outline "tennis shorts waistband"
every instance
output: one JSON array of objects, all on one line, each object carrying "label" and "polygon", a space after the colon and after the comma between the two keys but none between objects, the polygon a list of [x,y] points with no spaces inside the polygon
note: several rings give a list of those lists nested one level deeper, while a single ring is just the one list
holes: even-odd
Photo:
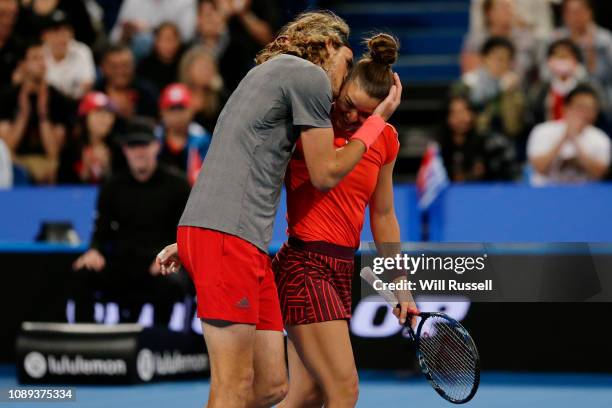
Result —
[{"label": "tennis shorts waistband", "polygon": [[353,260],[356,252],[356,248],[337,245],[323,241],[304,241],[295,237],[289,237],[287,242],[290,247],[301,250],[309,251],[336,258],[348,260]]}]

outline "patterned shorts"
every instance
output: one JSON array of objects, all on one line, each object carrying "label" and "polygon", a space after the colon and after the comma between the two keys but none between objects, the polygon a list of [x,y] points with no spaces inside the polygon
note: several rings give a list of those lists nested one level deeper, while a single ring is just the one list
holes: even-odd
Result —
[{"label": "patterned shorts", "polygon": [[354,270],[354,249],[321,242],[304,242],[293,238],[280,249],[273,261],[272,266],[277,286],[283,319],[285,325],[295,325],[346,319],[351,318],[351,289]]}]

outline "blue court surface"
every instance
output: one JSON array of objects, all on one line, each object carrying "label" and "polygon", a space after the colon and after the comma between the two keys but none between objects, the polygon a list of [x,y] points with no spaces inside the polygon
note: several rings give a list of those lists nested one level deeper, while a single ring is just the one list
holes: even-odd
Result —
[{"label": "blue court surface", "polygon": [[[547,408],[612,408],[612,375],[574,374],[529,374],[507,373],[484,373],[479,391],[475,397],[466,407],[483,408],[499,407],[504,408],[528,407]],[[76,386],[77,401],[70,403],[55,403],[51,406],[99,408],[135,407],[160,408],[203,407],[209,390],[208,380],[169,382],[131,386]],[[453,405],[441,399],[425,381],[419,378],[400,378],[385,372],[364,371],[360,373],[360,395],[358,407],[374,407],[378,408],[395,407],[449,407]],[[0,390],[17,386],[14,367],[3,364],[0,368]],[[34,407],[48,404],[21,403],[0,403],[0,406]]]}]

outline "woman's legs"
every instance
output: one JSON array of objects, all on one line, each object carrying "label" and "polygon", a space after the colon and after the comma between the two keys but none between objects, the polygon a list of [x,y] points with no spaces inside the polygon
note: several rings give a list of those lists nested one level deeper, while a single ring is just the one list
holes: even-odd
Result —
[{"label": "woman's legs", "polygon": [[[335,320],[325,322],[291,326],[287,327],[289,338],[303,365],[321,390],[323,395],[323,401],[326,408],[353,408],[358,400],[358,377],[350,341],[348,325],[347,320]],[[290,383],[289,394],[292,398],[287,400],[287,404],[292,403],[299,394],[306,398],[313,395],[313,382],[309,381],[295,391],[291,390],[293,386],[300,378],[304,381],[305,375],[294,361],[293,367],[299,369],[294,373],[299,377],[294,381],[290,364]],[[302,406],[297,400],[295,405],[283,405],[287,407]],[[296,397],[291,396],[293,392],[298,393]]]},{"label": "woman's legs", "polygon": [[277,408],[320,408],[323,404],[323,395],[322,390],[313,377],[308,371],[301,360],[292,341],[288,338],[287,345],[287,353],[289,372],[289,391],[286,397]]}]

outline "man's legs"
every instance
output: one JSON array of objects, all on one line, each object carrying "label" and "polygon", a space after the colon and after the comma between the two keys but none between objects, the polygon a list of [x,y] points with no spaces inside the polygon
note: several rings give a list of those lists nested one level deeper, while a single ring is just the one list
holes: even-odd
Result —
[{"label": "man's legs", "polygon": [[272,406],[285,398],[287,391],[287,376],[282,318],[276,285],[269,258],[265,254],[264,267],[265,273],[259,284],[259,294],[258,298],[259,308],[257,329],[255,340],[255,348],[253,364],[255,372],[255,380],[253,386],[253,391],[248,407],[256,408]]},{"label": "man's legs", "polygon": [[247,403],[251,397],[255,371],[253,365],[255,338],[255,325],[243,324],[231,324],[224,326],[203,322],[202,326],[204,337],[206,343],[211,366],[211,384],[207,408],[238,408],[247,407]]},{"label": "man's legs", "polygon": [[211,388],[208,407],[269,407],[284,397],[286,385],[286,374],[280,308],[268,256],[251,244],[237,237],[215,231],[191,227],[181,227],[178,232],[177,241],[180,258],[195,284],[198,297],[198,316],[203,319],[202,325],[211,365]]},{"label": "man's legs", "polygon": [[282,332],[269,330],[257,330],[255,336],[254,357],[253,361],[254,373],[254,380],[251,395],[247,406],[250,408],[259,408],[270,407],[282,401],[285,397],[287,393],[287,376],[284,347],[284,337]]}]

